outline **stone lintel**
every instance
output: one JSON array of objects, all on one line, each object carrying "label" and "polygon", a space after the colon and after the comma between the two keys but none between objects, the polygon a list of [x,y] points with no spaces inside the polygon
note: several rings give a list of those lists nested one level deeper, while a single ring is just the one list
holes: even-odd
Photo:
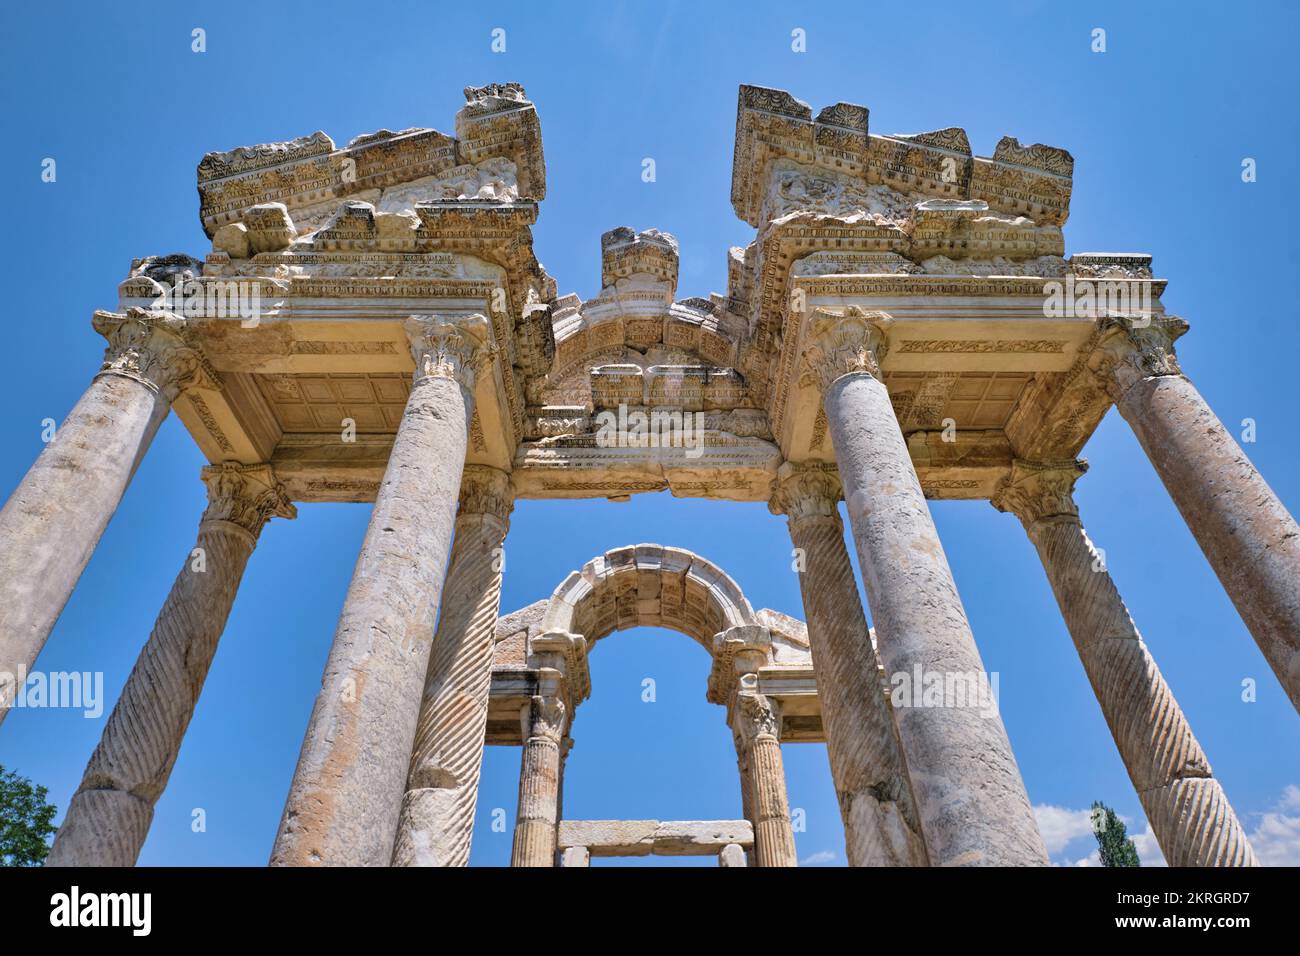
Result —
[{"label": "stone lintel", "polygon": [[748,820],[715,821],[597,820],[561,820],[558,830],[558,845],[561,850],[575,846],[586,847],[592,857],[646,856],[650,854],[672,856],[715,855],[728,845],[734,844],[747,849],[753,845],[753,828]]}]

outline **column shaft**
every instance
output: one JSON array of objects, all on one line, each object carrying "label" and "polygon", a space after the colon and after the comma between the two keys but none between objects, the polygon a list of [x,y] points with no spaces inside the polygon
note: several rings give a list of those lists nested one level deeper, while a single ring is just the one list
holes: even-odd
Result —
[{"label": "column shaft", "polygon": [[520,773],[518,803],[511,862],[511,867],[555,867],[557,850],[558,794],[561,758],[560,745],[566,713],[565,705],[554,696],[532,698],[528,715],[529,732],[523,748]]},{"label": "column shaft", "polygon": [[122,498],[135,471],[180,389],[193,384],[213,384],[197,351],[186,344],[183,318],[133,309],[126,315],[96,312],[94,326],[110,340],[102,368],[0,512],[0,722],[5,718],[18,686],[31,669]]},{"label": "column shaft", "polygon": [[407,324],[416,356],[416,377],[399,428],[343,608],[272,853],[271,865],[390,865],[451,538],[473,404],[473,366],[480,361],[487,334],[486,321],[477,316],[462,322],[415,320]]},{"label": "column shaft", "polygon": [[[737,694],[733,708],[733,719],[750,785],[750,809],[755,836],[755,865],[761,867],[797,867],[797,856],[792,827],[783,762],[778,735],[778,718],[770,701],[763,695],[747,690]],[[753,684],[753,675],[746,675],[741,681]]]},{"label": "column shaft", "polygon": [[880,667],[860,601],[836,504],[839,495],[838,480],[823,470],[784,465],[779,474],[780,485],[772,508],[788,515],[791,540],[805,562],[799,577],[830,764],[844,824],[847,859],[851,866],[927,865],[925,846],[893,718],[880,677]]},{"label": "column shaft", "polygon": [[203,469],[209,489],[209,505],[200,523],[196,548],[186,559],[107,724],[57,834],[46,864],[55,866],[133,866],[146,839],[156,803],[164,791],[234,601],[245,568],[263,526],[273,514],[292,518],[294,510],[267,466],[226,465]]},{"label": "column shaft", "polygon": [[[813,329],[814,343],[806,355],[822,381],[825,410],[881,654],[887,674],[974,684],[987,689],[989,682],[919,482],[880,374],[877,355],[884,348],[881,326],[860,316],[821,314]],[[1043,865],[1048,858],[997,707],[973,706],[969,700],[953,706],[926,706],[920,687],[914,687],[905,707],[895,701],[894,715],[932,865]]]},{"label": "column shaft", "polygon": [[502,471],[481,466],[468,466],[462,483],[461,504],[443,598],[443,610],[434,640],[398,828],[393,863],[400,866],[468,866],[487,720],[496,621],[499,610],[502,573],[501,548],[508,526],[507,517],[510,508],[509,477]]},{"label": "column shaft", "polygon": [[1079,521],[1070,488],[1084,468],[1071,462],[1045,466],[1017,462],[1010,477],[994,500],[997,507],[1017,513],[1038,552],[1064,618],[1123,761],[1166,860],[1170,866],[1256,866],[1251,846],[1185,717],[1148,650],[1110,576]]},{"label": "column shaft", "polygon": [[1102,345],[1104,379],[1119,411],[1131,427],[1185,521],[1294,706],[1300,711],[1300,527],[1179,367],[1171,343],[1186,327],[1178,321],[1153,322],[1141,329],[1120,323]]}]

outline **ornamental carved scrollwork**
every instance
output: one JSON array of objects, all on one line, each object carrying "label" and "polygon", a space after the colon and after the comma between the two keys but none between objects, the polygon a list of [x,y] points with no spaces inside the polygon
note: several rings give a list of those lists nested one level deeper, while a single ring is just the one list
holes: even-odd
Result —
[{"label": "ornamental carved scrollwork", "polygon": [[864,373],[882,381],[881,363],[886,351],[886,332],[891,318],[884,312],[867,312],[857,307],[850,307],[839,312],[821,309],[812,312],[804,337],[804,371],[801,384],[817,383],[823,393],[835,380],[847,374]]},{"label": "ornamental carved scrollwork", "polygon": [[1130,387],[1143,378],[1162,376],[1176,376],[1182,374],[1174,349],[1174,341],[1188,330],[1187,322],[1177,316],[1109,317],[1099,324],[1100,335],[1095,352],[1093,365],[1112,400],[1117,401]]},{"label": "ornamental carved scrollwork", "polygon": [[1012,464],[1011,472],[998,486],[991,499],[993,506],[1002,512],[1011,512],[1026,523],[1048,518],[1065,517],[1077,519],[1078,513],[1073,497],[1073,485],[1087,470],[1087,463],[1083,461],[1033,462],[1017,460]]},{"label": "ornamental carved scrollwork", "polygon": [[132,307],[124,314],[101,311],[94,312],[92,327],[109,341],[99,374],[120,375],[138,381],[172,402],[180,392],[190,388],[218,389],[221,381],[195,343],[186,318],[170,313]]},{"label": "ornamental carved scrollwork", "polygon": [[465,317],[452,318],[430,315],[411,316],[404,324],[416,365],[414,380],[417,384],[429,378],[451,378],[468,391],[473,390],[476,377],[485,365],[491,354],[491,328],[485,316],[476,314]]},{"label": "ornamental carved scrollwork", "polygon": [[203,522],[217,521],[231,523],[243,529],[256,538],[271,517],[295,518],[297,513],[283,486],[276,478],[270,466],[263,464],[247,465],[224,463],[203,468],[201,477],[207,486],[209,502],[202,518]]}]

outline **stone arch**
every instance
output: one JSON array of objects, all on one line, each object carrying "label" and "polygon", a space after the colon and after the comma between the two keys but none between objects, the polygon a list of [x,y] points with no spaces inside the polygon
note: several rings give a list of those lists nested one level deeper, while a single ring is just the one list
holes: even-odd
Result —
[{"label": "stone arch", "polygon": [[611,550],[588,561],[581,570],[571,573],[549,599],[541,625],[544,632],[565,632],[583,635],[590,646],[615,631],[640,626],[660,626],[683,632],[713,654],[715,635],[731,628],[759,623],[757,616],[736,582],[712,562],[684,549],[651,544],[640,544]]}]

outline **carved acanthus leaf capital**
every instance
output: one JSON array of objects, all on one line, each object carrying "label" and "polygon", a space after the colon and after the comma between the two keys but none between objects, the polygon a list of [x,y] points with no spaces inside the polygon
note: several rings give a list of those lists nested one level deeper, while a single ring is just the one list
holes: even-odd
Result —
[{"label": "carved acanthus leaf capital", "polygon": [[435,315],[415,315],[406,320],[404,328],[409,340],[416,365],[414,381],[418,383],[429,378],[452,378],[468,391],[473,391],[476,376],[487,363],[491,353],[491,328],[486,318],[478,314],[468,316],[452,318]]},{"label": "carved acanthus leaf capital", "polygon": [[1026,523],[1049,518],[1066,517],[1077,519],[1078,513],[1073,497],[1074,483],[1088,470],[1086,461],[1074,460],[1037,462],[1015,460],[1009,475],[1000,482],[991,499],[993,506],[1002,512],[1011,512]]},{"label": "carved acanthus leaf capital", "polygon": [[891,318],[884,312],[867,312],[854,305],[839,311],[822,309],[814,311],[808,321],[804,336],[804,381],[815,381],[824,393],[835,380],[847,374],[865,373],[882,380],[881,364],[887,349],[886,333]]},{"label": "carved acanthus leaf capital", "polygon": [[187,320],[173,313],[131,307],[125,314],[97,310],[93,315],[92,327],[109,341],[99,374],[113,374],[132,378],[164,396],[170,403],[183,391],[190,388],[220,389],[220,379],[195,342]]},{"label": "carved acanthus leaf capital", "polygon": [[566,720],[568,709],[564,701],[557,695],[538,695],[530,698],[528,736],[543,738],[559,746],[567,728]]},{"label": "carved acanthus leaf capital", "polygon": [[462,478],[459,497],[459,515],[480,514],[491,515],[505,521],[512,511],[514,503],[514,492],[509,473],[490,466],[470,464],[465,466]]},{"label": "carved acanthus leaf capital", "polygon": [[236,463],[224,463],[205,467],[200,474],[207,487],[209,503],[201,521],[227,522],[238,526],[256,538],[271,517],[295,518],[297,512],[270,466],[265,464],[244,465]]},{"label": "carved acanthus leaf capital", "polygon": [[776,706],[767,696],[748,689],[743,689],[737,694],[734,712],[734,729],[743,748],[747,750],[759,738],[764,736],[779,740],[779,730],[780,718]]},{"label": "carved acanthus leaf capital", "polygon": [[1100,335],[1093,354],[1092,364],[1111,399],[1117,402],[1139,379],[1182,374],[1174,349],[1174,342],[1189,329],[1186,321],[1176,316],[1162,315],[1158,316],[1145,315],[1133,317],[1110,316],[1099,323]]},{"label": "carved acanthus leaf capital", "polygon": [[773,494],[769,502],[769,510],[774,514],[785,515],[792,521],[813,517],[832,517],[838,515],[837,504],[842,494],[838,470],[833,464],[817,462],[795,463],[786,461],[778,470]]}]

